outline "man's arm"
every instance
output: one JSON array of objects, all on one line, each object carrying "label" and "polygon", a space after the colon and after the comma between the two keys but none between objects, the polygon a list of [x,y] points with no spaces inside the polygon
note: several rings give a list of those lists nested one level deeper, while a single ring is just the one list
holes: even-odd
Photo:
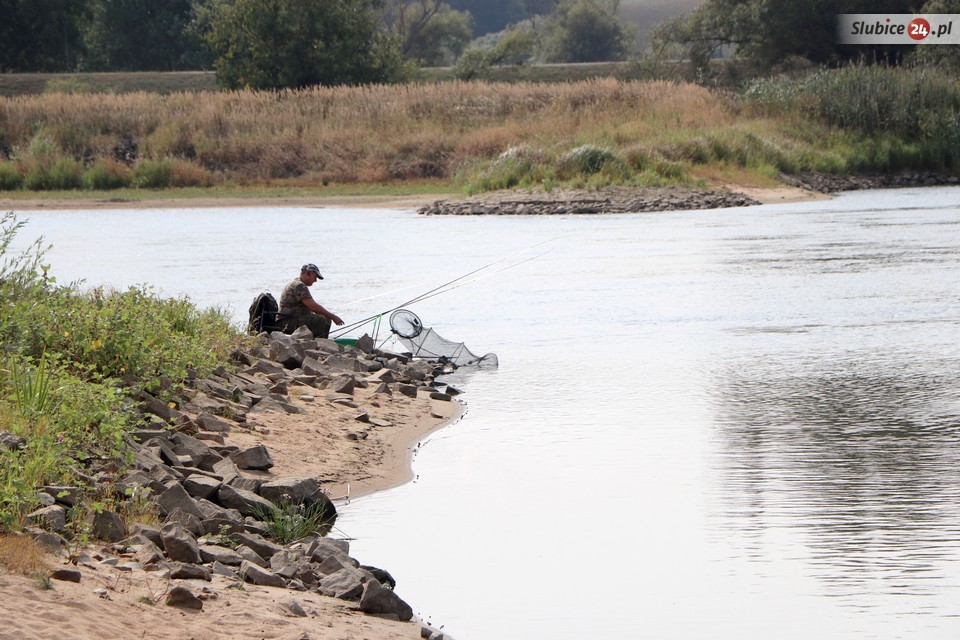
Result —
[{"label": "man's arm", "polygon": [[325,308],[310,297],[302,299],[302,304],[312,311],[328,318],[335,324],[339,326],[344,324],[343,320],[335,314],[325,309]]}]

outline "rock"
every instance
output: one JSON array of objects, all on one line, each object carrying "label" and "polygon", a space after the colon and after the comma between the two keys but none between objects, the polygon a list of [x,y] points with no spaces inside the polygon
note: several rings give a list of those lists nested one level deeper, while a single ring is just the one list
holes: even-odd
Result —
[{"label": "rock", "polygon": [[79,583],[81,582],[82,574],[79,570],[68,568],[58,568],[51,572],[50,577],[52,579],[69,582]]},{"label": "rock", "polygon": [[239,511],[244,516],[261,517],[274,511],[276,507],[273,503],[251,491],[227,485],[222,485],[217,494],[217,499],[222,506]]},{"label": "rock", "polygon": [[134,559],[140,564],[144,566],[149,566],[158,564],[164,560],[161,548],[148,540],[141,545],[139,550],[134,555]]},{"label": "rock", "polygon": [[409,621],[413,616],[412,608],[395,594],[395,592],[382,586],[377,580],[369,580],[364,584],[360,602],[360,609],[366,613],[380,615],[396,615],[400,621]]},{"label": "rock", "polygon": [[385,587],[391,589],[395,589],[396,585],[396,581],[390,573],[382,569],[372,566],[362,565],[360,568],[368,572]]},{"label": "rock", "polygon": [[315,376],[326,376],[329,372],[329,367],[325,366],[317,359],[308,355],[301,364],[301,369],[305,374]]},{"label": "rock", "polygon": [[233,580],[238,580],[239,577],[236,571],[219,562],[213,561],[211,568],[211,573],[215,575],[221,575]]},{"label": "rock", "polygon": [[223,483],[229,483],[235,478],[239,477],[239,469],[232,459],[228,458],[225,458],[214,465],[214,473],[219,477],[220,477]]},{"label": "rock", "polygon": [[172,440],[175,445],[174,449],[177,454],[189,456],[194,466],[201,469],[212,470],[215,463],[222,460],[222,456],[216,453],[203,441],[183,433],[177,433],[173,435]]},{"label": "rock", "polygon": [[179,522],[172,522],[164,525],[160,530],[164,550],[169,558],[174,561],[193,563],[201,563],[202,559],[199,552],[199,546],[193,536],[189,534]]},{"label": "rock", "polygon": [[300,504],[305,503],[310,504],[315,501],[314,496],[322,491],[316,479],[308,477],[300,477],[298,478],[281,478],[261,484],[259,492],[262,497],[275,504],[288,503]]},{"label": "rock", "polygon": [[307,613],[299,602],[293,599],[286,601],[283,604],[289,612],[293,615],[297,617],[307,617]]},{"label": "rock", "polygon": [[290,336],[291,339],[295,341],[313,340],[313,335],[309,328],[310,327],[304,326],[297,327]]},{"label": "rock", "polygon": [[176,522],[182,525],[184,529],[194,536],[200,536],[202,531],[201,519],[191,513],[187,513],[178,507],[173,510],[167,517],[165,522]]},{"label": "rock", "polygon": [[232,426],[229,422],[209,413],[201,412],[197,419],[202,429],[212,432],[226,432],[231,430]]},{"label": "rock", "polygon": [[199,553],[204,563],[219,563],[230,566],[238,566],[243,562],[244,558],[234,550],[229,548],[217,545],[199,545]]},{"label": "rock", "polygon": [[122,540],[126,537],[126,529],[124,520],[116,513],[108,510],[102,510],[94,514],[91,532],[94,538],[111,542],[118,542]]},{"label": "rock", "polygon": [[269,359],[278,363],[287,369],[294,369],[300,366],[303,360],[303,355],[294,348],[291,336],[280,334],[283,338],[271,339],[269,346]]},{"label": "rock", "polygon": [[33,511],[26,516],[27,522],[51,531],[62,533],[66,531],[66,509],[60,505],[53,505]]},{"label": "rock", "polygon": [[270,560],[270,568],[272,572],[286,579],[292,579],[304,570],[309,568],[308,563],[304,558],[302,554],[294,552],[290,550],[284,549],[272,556]]},{"label": "rock", "polygon": [[0,430],[0,450],[15,451],[20,450],[26,447],[27,440],[8,431]]},{"label": "rock", "polygon": [[282,548],[274,543],[267,540],[261,536],[256,534],[243,532],[230,535],[231,539],[238,544],[246,546],[253,550],[259,556],[266,561],[270,560],[274,554],[278,553]]},{"label": "rock", "polygon": [[157,503],[160,507],[163,515],[168,515],[178,508],[185,513],[195,516],[198,520],[202,520],[205,516],[195,501],[189,494],[182,484],[175,483],[157,497]]},{"label": "rock", "polygon": [[327,384],[326,389],[331,392],[352,395],[357,383],[356,378],[350,374],[344,374],[333,377]]},{"label": "rock", "polygon": [[260,586],[265,586],[278,587],[282,588],[286,586],[284,579],[265,568],[249,562],[245,560],[240,566],[239,572],[244,578],[244,580]]},{"label": "rock", "polygon": [[249,492],[258,493],[263,481],[257,478],[247,478],[239,477],[233,479],[229,484],[232,488],[244,490]]},{"label": "rock", "polygon": [[274,464],[265,446],[261,445],[256,446],[243,450],[231,455],[230,458],[236,465],[239,469],[252,470],[265,470],[271,468]]},{"label": "rock", "polygon": [[181,608],[197,610],[202,610],[203,606],[203,601],[198,598],[188,589],[182,586],[175,586],[169,590],[166,596],[167,600],[166,605]]},{"label": "rock", "polygon": [[202,475],[192,475],[185,478],[182,486],[189,495],[194,498],[208,498],[216,493],[223,483],[221,481]]},{"label": "rock", "polygon": [[173,562],[168,566],[169,572],[168,577],[172,579],[189,579],[211,581],[212,577],[210,569],[198,564],[190,564],[179,562]]},{"label": "rock", "polygon": [[257,565],[258,566],[266,568],[270,565],[268,562],[251,548],[245,545],[240,545],[235,549],[239,556],[240,555],[243,560]]},{"label": "rock", "polygon": [[53,497],[55,501],[70,507],[75,505],[80,492],[79,487],[67,486],[45,486],[40,489]]},{"label": "rock", "polygon": [[168,403],[158,399],[147,392],[141,391],[139,396],[145,412],[156,416],[167,422],[173,423],[180,418],[183,414],[169,405]]},{"label": "rock", "polygon": [[369,354],[373,352],[375,348],[375,343],[372,337],[367,334],[365,334],[357,340],[355,347],[359,350],[364,353]]},{"label": "rock", "polygon": [[162,538],[159,529],[140,523],[133,523],[130,533],[138,540],[145,542],[150,542],[161,548],[162,546]]},{"label": "rock", "polygon": [[405,384],[397,384],[397,391],[403,395],[408,397],[415,398],[417,397],[417,389],[418,389],[415,385]]},{"label": "rock", "polygon": [[363,592],[363,584],[369,579],[368,575],[353,567],[346,567],[323,578],[318,585],[318,591],[332,597],[348,600],[358,600]]}]

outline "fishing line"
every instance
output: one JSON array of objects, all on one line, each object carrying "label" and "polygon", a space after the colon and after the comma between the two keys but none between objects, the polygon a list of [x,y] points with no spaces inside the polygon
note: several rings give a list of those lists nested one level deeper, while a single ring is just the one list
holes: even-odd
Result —
[{"label": "fishing line", "polygon": [[465,282],[462,281],[493,266],[543,245],[565,237],[560,236],[537,243],[482,266],[434,288],[422,294],[389,309],[359,321],[338,329],[335,334],[331,334],[331,339],[342,334],[404,307],[433,297],[514,267],[519,266],[548,253],[547,251],[520,262],[509,265],[504,268]]}]

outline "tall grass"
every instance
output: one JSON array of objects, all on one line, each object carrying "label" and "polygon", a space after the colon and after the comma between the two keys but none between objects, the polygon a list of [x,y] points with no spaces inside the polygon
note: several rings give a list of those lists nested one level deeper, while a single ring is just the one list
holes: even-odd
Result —
[{"label": "tall grass", "polygon": [[[87,168],[104,159],[128,164],[130,184],[153,188],[188,184],[369,184],[416,180],[450,181],[459,176],[465,189],[511,182],[484,179],[507,149],[523,146],[532,149],[545,162],[520,180],[556,181],[563,156],[584,145],[608,149],[626,162],[627,171],[608,176],[573,174],[574,182],[672,180],[679,165],[684,181],[705,173],[701,165],[740,167],[764,176],[779,171],[884,168],[880,152],[864,155],[872,137],[893,136],[884,144],[900,164],[918,163],[950,170],[957,160],[930,136],[956,122],[956,82],[928,71],[890,73],[877,68],[854,68],[820,73],[805,80],[760,82],[744,98],[676,82],[600,79],[559,84],[458,82],[352,87],[325,87],[274,92],[131,93],[120,95],[97,93],[55,94],[0,99],[0,149],[7,147],[26,184],[43,184],[31,177],[34,140],[42,139],[60,155]],[[7,164],[0,185],[17,183]],[[636,166],[629,158],[646,158]]]},{"label": "tall grass", "polygon": [[851,66],[831,71],[819,71],[801,79],[768,79],[755,82],[744,93],[745,101],[768,114],[794,113],[823,124],[860,135],[850,159],[852,169],[894,170],[914,168],[952,170],[960,169],[960,83],[951,74],[932,68],[918,69],[873,65],[869,66]]}]

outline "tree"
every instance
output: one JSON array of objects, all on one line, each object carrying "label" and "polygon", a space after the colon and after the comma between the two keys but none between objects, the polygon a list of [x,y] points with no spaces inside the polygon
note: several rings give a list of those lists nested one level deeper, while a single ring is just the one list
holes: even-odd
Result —
[{"label": "tree", "polygon": [[[960,71],[960,48],[955,45],[932,45],[917,47],[913,58],[915,63],[940,67],[955,72]],[[925,14],[960,14],[960,0],[929,0],[923,7],[920,13]]]},{"label": "tree", "polygon": [[78,67],[83,50],[82,31],[89,14],[87,0],[0,0],[0,72],[37,72],[74,71]]},{"label": "tree", "polygon": [[472,17],[468,12],[456,11],[444,3],[438,12],[412,37],[405,43],[404,52],[407,57],[425,66],[440,66],[452,64],[463,52],[472,39]]},{"label": "tree", "polygon": [[398,43],[381,28],[379,9],[383,8],[379,0],[206,0],[197,9],[197,27],[215,55],[214,65],[221,85],[227,88],[275,88],[386,82],[403,79],[406,71]]},{"label": "tree", "polygon": [[516,23],[528,17],[523,0],[447,0],[451,7],[458,10],[467,11],[474,17],[474,37],[500,31],[508,25]]},{"label": "tree", "polygon": [[209,66],[210,60],[202,44],[188,34],[187,29],[192,20],[192,0],[92,0],[92,19],[86,38],[88,55],[86,64],[94,70],[170,70],[195,69]]},{"label": "tree", "polygon": [[748,0],[707,0],[695,10],[667,21],[656,28],[652,36],[655,49],[676,48],[679,55],[690,60],[696,68],[704,69],[711,58],[731,49],[737,57],[747,60],[761,70],[767,70],[792,58],[802,58],[817,64],[836,64],[844,60],[867,57],[888,59],[899,52],[885,47],[845,47],[836,43],[836,13],[914,13],[920,8],[921,0]]},{"label": "tree", "polygon": [[549,62],[589,62],[622,60],[627,52],[633,35],[628,27],[617,18],[618,0],[564,0],[557,8],[556,12],[548,19],[546,27],[547,35],[543,38],[544,57]]},{"label": "tree", "polygon": [[406,57],[423,65],[434,66],[449,64],[460,55],[472,38],[472,17],[468,12],[454,10],[449,5],[438,0],[391,0],[387,3],[384,15],[384,21],[388,28],[399,40],[403,52]]}]

